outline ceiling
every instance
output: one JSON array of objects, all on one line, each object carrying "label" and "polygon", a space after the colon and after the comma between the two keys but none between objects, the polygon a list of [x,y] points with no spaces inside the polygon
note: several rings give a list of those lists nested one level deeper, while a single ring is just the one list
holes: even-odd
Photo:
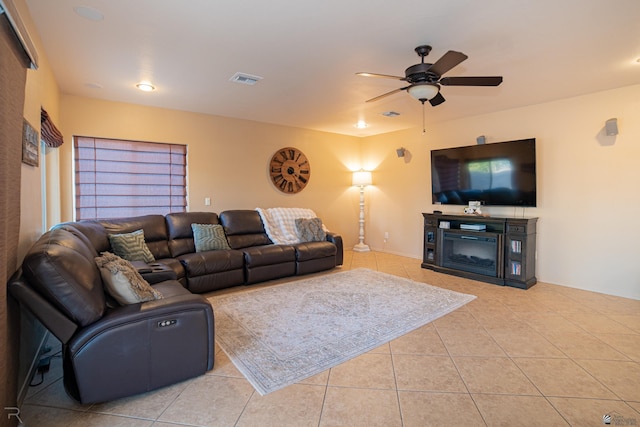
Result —
[{"label": "ceiling", "polygon": [[[326,0],[313,2],[302,0],[135,0],[26,0],[61,92],[86,97],[203,113],[357,136],[373,135],[422,125],[422,106],[404,91],[375,102],[364,101],[407,84],[403,81],[355,76],[362,71],[403,76],[406,67],[421,62],[413,48],[428,43],[433,49],[425,62],[434,62],[449,50],[464,52],[469,58],[444,76],[504,76],[504,82],[498,87],[441,87],[447,102],[435,107],[425,104],[426,124],[560,99],[640,83],[640,1],[636,0],[384,0]],[[236,71],[264,77],[252,87],[229,81]],[[78,6],[89,7],[88,12],[100,12],[103,20],[86,19],[73,10]],[[137,90],[135,84],[146,79],[155,85],[157,90],[147,93]],[[369,123],[365,130],[354,127],[359,119]],[[388,110],[401,114],[392,118],[381,115]]]}]

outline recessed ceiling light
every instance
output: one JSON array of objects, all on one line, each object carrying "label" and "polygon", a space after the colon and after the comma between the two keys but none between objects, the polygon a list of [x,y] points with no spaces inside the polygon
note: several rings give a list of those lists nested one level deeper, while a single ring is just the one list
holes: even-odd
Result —
[{"label": "recessed ceiling light", "polygon": [[363,129],[368,127],[368,124],[363,120],[359,120],[355,126],[355,127],[359,129]]},{"label": "recessed ceiling light", "polygon": [[388,117],[396,117],[400,115],[400,113],[393,111],[385,111],[387,112],[383,112],[382,115]]},{"label": "recessed ceiling light", "polygon": [[136,87],[139,89],[146,92],[154,91],[155,90],[155,86],[148,82],[141,82],[136,85]]},{"label": "recessed ceiling light", "polygon": [[104,14],[100,10],[93,8],[85,6],[77,6],[72,9],[76,12],[75,13],[84,18],[93,21],[102,21],[104,18]]}]

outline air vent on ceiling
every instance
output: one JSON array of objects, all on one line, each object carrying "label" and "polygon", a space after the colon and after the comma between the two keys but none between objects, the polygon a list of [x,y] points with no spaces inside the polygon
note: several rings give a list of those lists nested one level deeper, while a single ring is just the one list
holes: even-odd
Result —
[{"label": "air vent on ceiling", "polygon": [[248,74],[244,73],[236,72],[230,79],[230,81],[243,84],[250,85],[254,85],[259,81],[263,79],[262,77]]},{"label": "air vent on ceiling", "polygon": [[400,113],[393,111],[388,111],[381,113],[383,116],[390,117],[396,117],[400,115]]}]

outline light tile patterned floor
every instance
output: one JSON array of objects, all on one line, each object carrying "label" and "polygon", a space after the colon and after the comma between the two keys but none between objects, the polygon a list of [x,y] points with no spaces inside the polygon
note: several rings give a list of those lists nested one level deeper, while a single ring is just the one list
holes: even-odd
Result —
[{"label": "light tile patterned floor", "polygon": [[364,267],[475,295],[477,299],[451,314],[350,361],[301,382],[265,396],[259,396],[216,345],[215,368],[206,375],[147,394],[96,405],[78,405],[67,397],[62,387],[60,362],[58,358],[41,386],[32,388],[20,412],[26,426],[349,426],[594,426],[603,425],[603,415],[611,414],[611,425],[640,425],[640,301],[541,283],[526,291],[493,285],[440,274],[421,268],[418,260],[381,253],[356,253],[346,251],[344,267],[335,271]]}]

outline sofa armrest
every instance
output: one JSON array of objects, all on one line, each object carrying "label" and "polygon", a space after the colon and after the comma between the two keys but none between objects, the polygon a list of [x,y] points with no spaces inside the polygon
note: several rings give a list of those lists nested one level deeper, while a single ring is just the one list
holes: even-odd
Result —
[{"label": "sofa armrest", "polygon": [[[83,404],[102,402],[149,391],[203,374],[214,367],[214,321],[212,307],[203,296],[191,294],[184,290],[184,294],[174,295],[158,300],[118,307],[107,311],[103,318],[77,331],[64,350],[65,386],[68,392]],[[178,281],[162,283],[182,288]]]},{"label": "sofa armrest", "polygon": [[[202,337],[210,341],[213,349],[214,331],[213,311],[210,304],[203,296],[189,293],[131,305],[121,306],[111,309],[98,321],[80,330],[70,345],[69,349],[72,353],[78,350],[97,335],[104,331],[110,330],[143,321],[167,317],[177,318],[184,312],[202,311],[206,317],[208,330]],[[154,323],[150,327],[161,327]]]},{"label": "sofa armrest", "polygon": [[72,321],[29,286],[21,275],[21,270],[18,270],[12,277],[8,283],[8,292],[13,297],[25,308],[31,312],[51,333],[63,343],[67,343],[73,335],[79,326]]},{"label": "sofa armrest", "polygon": [[336,255],[336,265],[343,265],[343,243],[341,235],[327,231],[326,236],[326,240],[336,245],[337,250]]},{"label": "sofa armrest", "polygon": [[173,269],[166,265],[158,262],[146,263],[143,261],[131,261],[132,265],[149,284],[154,284],[168,280],[177,280],[177,275]]}]

